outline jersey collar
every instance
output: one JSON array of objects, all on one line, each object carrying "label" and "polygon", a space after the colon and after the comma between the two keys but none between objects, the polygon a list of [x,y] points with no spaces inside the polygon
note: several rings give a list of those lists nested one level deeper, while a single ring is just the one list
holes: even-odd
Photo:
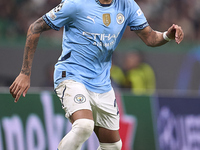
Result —
[{"label": "jersey collar", "polygon": [[113,1],[109,4],[101,4],[99,0],[95,0],[100,6],[104,7],[108,7],[112,5],[114,1],[115,0],[111,0]]}]

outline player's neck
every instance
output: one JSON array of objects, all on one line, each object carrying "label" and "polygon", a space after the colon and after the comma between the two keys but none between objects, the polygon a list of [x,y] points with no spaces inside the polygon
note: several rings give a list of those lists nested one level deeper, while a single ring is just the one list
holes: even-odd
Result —
[{"label": "player's neck", "polygon": [[111,4],[112,2],[112,0],[100,0],[98,1],[102,4]]}]

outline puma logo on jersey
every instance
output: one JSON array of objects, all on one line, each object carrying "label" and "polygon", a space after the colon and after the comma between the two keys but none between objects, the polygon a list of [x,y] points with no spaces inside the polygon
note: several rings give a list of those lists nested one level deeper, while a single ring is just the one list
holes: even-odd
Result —
[{"label": "puma logo on jersey", "polygon": [[92,18],[89,16],[86,17],[94,22],[92,23],[95,23],[95,20],[93,20],[97,17],[95,15],[94,18]]}]

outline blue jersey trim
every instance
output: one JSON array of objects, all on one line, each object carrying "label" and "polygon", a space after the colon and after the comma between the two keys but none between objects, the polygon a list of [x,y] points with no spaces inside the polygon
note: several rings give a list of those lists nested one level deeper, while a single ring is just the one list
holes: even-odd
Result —
[{"label": "blue jersey trim", "polygon": [[148,22],[145,22],[144,24],[137,26],[132,26],[130,27],[131,31],[139,30],[143,29],[148,26],[149,26]]},{"label": "blue jersey trim", "polygon": [[50,21],[46,15],[47,14],[43,15],[43,18],[44,20],[47,24],[49,26],[53,29],[59,31],[60,28],[56,26]]},{"label": "blue jersey trim", "polygon": [[70,57],[71,56],[71,52],[68,53],[59,60],[60,61],[64,61]]}]

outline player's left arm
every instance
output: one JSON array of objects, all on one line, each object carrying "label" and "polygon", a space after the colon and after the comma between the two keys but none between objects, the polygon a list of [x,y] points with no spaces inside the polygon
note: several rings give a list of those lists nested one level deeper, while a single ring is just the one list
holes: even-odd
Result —
[{"label": "player's left arm", "polygon": [[[168,39],[176,40],[174,41],[178,44],[180,44],[184,37],[184,34],[182,28],[179,26],[174,24],[167,30],[166,35],[163,36],[164,32],[161,32],[153,30],[150,26],[145,27],[144,29],[135,31],[138,36],[142,39],[147,46],[156,47],[156,46],[160,46],[168,42],[170,40]],[[165,36],[166,38],[167,36],[168,40],[164,39]]]}]

